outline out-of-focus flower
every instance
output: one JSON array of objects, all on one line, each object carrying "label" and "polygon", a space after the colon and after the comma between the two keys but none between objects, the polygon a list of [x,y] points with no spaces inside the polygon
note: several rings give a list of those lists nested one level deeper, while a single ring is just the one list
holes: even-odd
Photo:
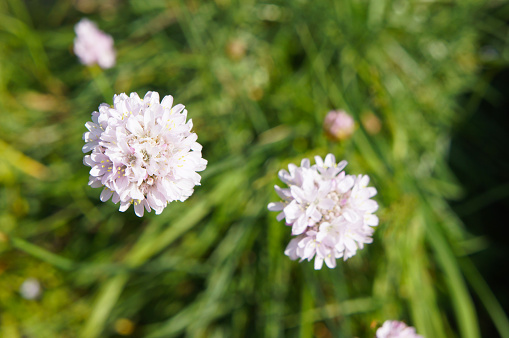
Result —
[{"label": "out-of-focus flower", "polygon": [[106,69],[114,66],[116,54],[114,48],[114,41],[111,36],[98,29],[95,23],[85,18],[78,22],[75,26],[76,37],[74,41],[74,52],[78,57],[81,63],[87,65],[91,65],[97,63],[101,68]]},{"label": "out-of-focus flower", "polygon": [[194,186],[200,184],[201,177],[197,172],[205,169],[207,164],[201,153],[202,146],[196,142],[198,136],[191,131],[193,125],[191,118],[186,123],[187,111],[181,103],[173,106],[173,96],[165,96],[160,104],[158,92],[147,92],[143,100],[136,93],[115,95],[113,107],[105,103],[100,105],[98,111],[92,112],[92,121],[85,124],[88,130],[83,137],[86,143],[83,147],[83,152],[93,151],[84,157],[84,164],[91,167],[89,185],[93,187],[104,187],[100,197],[103,202],[111,197],[114,203],[120,202],[120,211],[125,211],[133,203],[136,215],[143,216],[145,208],[149,213],[153,209],[159,215],[169,202],[177,200],[184,201],[194,192]]},{"label": "out-of-focus flower", "polygon": [[134,323],[130,320],[126,318],[121,318],[117,320],[116,319],[114,326],[117,333],[124,336],[128,336],[132,334],[135,328],[135,327]]},{"label": "out-of-focus flower", "polygon": [[404,323],[399,321],[395,321],[387,320],[376,332],[376,338],[423,338],[423,336],[417,334],[415,328],[408,326]]},{"label": "out-of-focus flower", "polygon": [[352,117],[343,110],[337,110],[328,112],[324,120],[323,127],[326,134],[329,137],[333,140],[338,141],[344,140],[349,138],[353,133],[355,129],[355,123]]},{"label": "out-of-focus flower", "polygon": [[292,234],[297,236],[290,241],[284,253],[293,260],[298,259],[311,261],[314,257],[315,269],[321,269],[324,261],[329,268],[335,268],[337,259],[341,257],[345,260],[356,254],[357,249],[362,249],[364,244],[372,242],[373,226],[378,225],[378,217],[372,214],[378,209],[378,203],[371,199],[377,193],[375,188],[367,186],[369,182],[369,177],[365,175],[354,176],[345,174],[343,170],[347,164],[346,160],[336,164],[334,155],[328,154],[323,161],[319,156],[314,157],[316,164],[311,167],[309,159],[303,159],[300,168],[293,164],[288,165],[289,171],[283,170],[279,171],[279,177],[289,188],[281,188],[276,185],[275,189],[282,201],[268,204],[268,209],[272,211],[280,211],[277,217],[278,222],[285,219],[287,225],[292,227]]},{"label": "out-of-focus flower", "polygon": [[27,278],[22,284],[20,287],[19,291],[22,297],[29,300],[33,300],[38,298],[40,296],[41,292],[41,288],[40,284],[38,280],[34,278]]},{"label": "out-of-focus flower", "polygon": [[243,40],[239,39],[234,39],[227,43],[226,48],[225,48],[227,56],[232,60],[237,61],[241,60],[245,55],[246,54],[247,46],[245,42]]},{"label": "out-of-focus flower", "polygon": [[372,135],[378,134],[380,132],[382,125],[380,120],[375,114],[371,112],[368,112],[361,115],[361,120],[362,124],[368,133]]}]

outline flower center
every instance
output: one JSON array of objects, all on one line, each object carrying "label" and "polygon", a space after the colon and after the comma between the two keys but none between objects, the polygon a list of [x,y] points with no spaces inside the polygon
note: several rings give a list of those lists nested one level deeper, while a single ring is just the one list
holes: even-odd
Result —
[{"label": "flower center", "polygon": [[320,207],[321,214],[322,212],[323,218],[327,221],[329,221],[342,215],[342,208],[346,203],[347,198],[346,194],[341,194],[335,191],[331,191],[326,197],[334,201],[335,203],[333,207],[329,210],[321,209]]}]

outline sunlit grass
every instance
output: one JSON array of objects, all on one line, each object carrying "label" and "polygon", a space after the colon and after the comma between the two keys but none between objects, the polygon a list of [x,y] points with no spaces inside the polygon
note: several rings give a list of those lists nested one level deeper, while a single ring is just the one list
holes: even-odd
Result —
[{"label": "sunlit grass", "polygon": [[[480,34],[495,35],[499,22],[487,15],[489,4],[476,1],[302,1],[262,3],[251,1],[181,1],[133,0],[128,3],[80,1],[78,7],[65,1],[29,3],[13,0],[0,4],[0,183],[0,324],[6,337],[83,337],[112,336],[126,330],[134,336],[161,337],[185,335],[193,337],[295,336],[372,337],[377,326],[387,319],[404,320],[425,337],[481,337],[475,299],[480,299],[502,336],[509,337],[508,319],[463,247],[472,239],[446,201],[460,196],[461,190],[446,164],[452,129],[476,105],[460,107],[459,96],[471,91],[482,97],[479,76],[484,63],[479,57]],[[161,214],[136,218],[132,209],[120,214],[117,204],[99,202],[100,189],[88,188],[88,168],[82,165],[82,134],[93,110],[102,102],[112,103],[112,93],[137,91],[141,96],[151,89],[185,104],[209,164],[193,196],[186,203],[174,202]],[[375,231],[374,242],[334,270],[314,271],[311,263],[294,263],[282,254],[290,238],[290,229],[277,221],[265,206],[276,198],[272,186],[278,183],[277,172],[291,163],[331,152],[348,162],[348,174],[368,174],[378,191],[380,225]],[[114,37],[118,63],[113,69],[85,68],[72,53],[73,25],[85,15]],[[330,142],[322,131],[322,120],[330,109],[345,109],[356,119],[357,129],[352,138],[339,144]],[[39,301],[22,300],[17,290],[26,277],[38,278],[44,289]],[[365,121],[372,113],[381,123],[377,133]],[[494,40],[507,49],[506,37]],[[471,24],[480,16],[484,19],[481,25]],[[497,61],[507,65],[507,54]]]}]

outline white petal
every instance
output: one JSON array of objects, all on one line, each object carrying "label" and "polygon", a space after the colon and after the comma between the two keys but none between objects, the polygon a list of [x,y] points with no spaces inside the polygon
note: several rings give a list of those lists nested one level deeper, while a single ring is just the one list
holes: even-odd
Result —
[{"label": "white petal", "polygon": [[364,216],[364,220],[366,225],[372,226],[376,226],[379,224],[379,220],[377,216],[372,214],[368,214]]},{"label": "white petal", "polygon": [[316,256],[315,259],[314,264],[314,268],[315,270],[319,270],[321,269],[323,265],[323,260],[324,262],[323,258]]},{"label": "white petal", "polygon": [[303,211],[301,208],[301,207],[295,200],[291,202],[283,209],[287,218],[292,219],[296,219],[302,215]]},{"label": "white petal", "polygon": [[135,214],[139,217],[143,217],[145,208],[144,207],[144,203],[143,203],[140,201],[136,201],[134,202],[134,206]]},{"label": "white petal", "polygon": [[126,126],[129,131],[134,134],[138,136],[141,136],[143,132],[143,130],[141,126],[137,120],[133,117],[132,117],[128,119]]},{"label": "white petal", "polygon": [[91,179],[88,184],[93,188],[97,188],[103,186],[103,185],[100,180],[99,180],[96,178],[92,176],[90,177]]},{"label": "white petal", "polygon": [[325,160],[324,162],[326,167],[332,167],[336,165],[336,163],[335,156],[332,154],[330,153],[326,155]]},{"label": "white petal", "polygon": [[124,212],[128,209],[131,204],[130,202],[121,202],[121,204],[119,208],[120,211],[123,212]]},{"label": "white petal", "polygon": [[276,217],[276,218],[278,222],[282,221],[285,217],[285,214],[286,213],[283,212],[279,213]]},{"label": "white petal", "polygon": [[171,110],[172,114],[178,114],[184,110],[185,106],[181,104],[178,104],[174,106]]},{"label": "white petal", "polygon": [[290,187],[292,195],[298,203],[303,204],[307,202],[309,202],[311,201],[306,198],[306,195],[302,189],[294,185],[293,185]]},{"label": "white petal", "polygon": [[276,185],[274,187],[276,192],[281,199],[286,200],[291,197],[291,193],[290,189],[283,189]]},{"label": "white petal", "polygon": [[305,217],[299,217],[292,227],[292,235],[299,235],[303,233],[307,228],[307,221],[306,223]]},{"label": "white petal", "polygon": [[292,260],[296,260],[298,258],[297,253],[298,243],[300,240],[300,238],[295,238],[290,241],[285,250],[284,253],[286,255]]},{"label": "white petal", "polygon": [[306,168],[310,168],[310,160],[306,158],[304,158],[301,162],[301,167]]},{"label": "white petal", "polygon": [[331,268],[331,269],[336,267],[336,260],[334,256],[330,255],[329,254],[326,258],[325,256],[325,262],[328,267]]},{"label": "white petal", "polygon": [[348,163],[348,162],[344,160],[340,162],[337,164],[337,168],[339,172],[340,171],[344,169]]},{"label": "white petal", "polygon": [[349,222],[351,223],[355,223],[359,218],[357,214],[351,210],[346,209],[343,213],[344,218]]},{"label": "white petal", "polygon": [[315,255],[316,251],[316,243],[313,241],[309,241],[305,247],[304,249],[304,253],[303,258],[307,258],[309,261]]},{"label": "white petal", "polygon": [[86,143],[82,148],[82,152],[85,153],[86,153],[94,149],[97,145],[97,143],[89,142],[91,143]]},{"label": "white petal", "polygon": [[161,105],[165,108],[171,108],[173,104],[173,97],[170,95],[168,95],[164,97],[161,103]]},{"label": "white petal", "polygon": [[112,202],[116,204],[120,201],[120,197],[119,197],[118,193],[115,192],[113,193]]},{"label": "white petal", "polygon": [[377,193],[377,192],[376,188],[372,187],[367,187],[366,190],[367,188],[369,197],[372,197],[376,195]]},{"label": "white petal", "polygon": [[103,202],[107,202],[105,201],[109,200],[113,193],[113,191],[107,188],[104,188],[102,192],[101,191],[100,200]]},{"label": "white petal", "polygon": [[338,183],[338,191],[344,193],[352,188],[355,182],[352,176],[350,175],[348,175]]},{"label": "white petal", "polygon": [[268,210],[271,211],[279,211],[283,210],[285,205],[281,202],[272,202],[268,204]]},{"label": "white petal", "polygon": [[323,167],[324,165],[324,163],[321,157],[320,156],[316,156],[314,157],[316,165],[320,167]]},{"label": "white petal", "polygon": [[151,104],[149,105],[159,104],[159,94],[158,92],[150,91],[148,92],[147,92],[143,100],[145,104]]}]

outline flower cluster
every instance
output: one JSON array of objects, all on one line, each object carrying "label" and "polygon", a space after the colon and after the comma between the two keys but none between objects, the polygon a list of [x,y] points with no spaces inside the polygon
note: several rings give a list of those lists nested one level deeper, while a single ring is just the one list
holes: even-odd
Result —
[{"label": "flower cluster", "polygon": [[417,334],[415,328],[408,326],[404,323],[399,321],[395,321],[387,320],[376,332],[376,338],[423,338],[423,336]]},{"label": "flower cluster", "polygon": [[97,63],[101,68],[105,69],[113,67],[115,63],[116,54],[113,46],[114,42],[113,38],[109,35],[98,29],[95,23],[87,19],[82,19],[75,26],[76,37],[74,41],[74,52],[82,63],[86,65],[91,65]]},{"label": "flower cluster", "polygon": [[92,112],[92,122],[86,122],[87,130],[83,137],[86,142],[83,148],[84,153],[93,151],[84,157],[84,164],[91,167],[89,185],[93,187],[105,186],[100,196],[102,201],[106,201],[111,197],[114,203],[120,202],[120,211],[125,211],[134,203],[135,214],[142,217],[145,209],[149,212],[153,209],[159,215],[169,202],[176,200],[184,201],[192,195],[194,186],[200,184],[201,177],[197,172],[205,169],[207,162],[201,155],[202,146],[196,142],[198,136],[192,132],[192,119],[186,122],[187,112],[182,104],[173,105],[173,96],[165,96],[160,104],[158,92],[148,92],[142,100],[136,93],[115,95],[113,107],[104,103],[100,105],[98,111]]},{"label": "flower cluster", "polygon": [[302,160],[300,168],[293,164],[288,165],[289,171],[283,170],[279,171],[279,177],[289,188],[280,188],[277,184],[274,188],[283,201],[268,204],[268,210],[281,212],[277,217],[278,221],[285,219],[287,225],[292,227],[292,234],[296,236],[290,242],[284,253],[293,260],[297,259],[310,261],[314,257],[314,269],[321,269],[324,261],[329,268],[334,268],[336,264],[336,259],[341,257],[345,260],[356,254],[357,249],[362,249],[364,244],[372,242],[373,226],[378,225],[378,217],[372,213],[378,209],[378,203],[371,199],[376,193],[376,188],[368,187],[369,177],[365,175],[354,176],[345,174],[343,170],[348,162],[344,161],[336,164],[334,155],[328,154],[323,161],[320,156],[315,157],[316,164],[311,167],[309,159]]}]

